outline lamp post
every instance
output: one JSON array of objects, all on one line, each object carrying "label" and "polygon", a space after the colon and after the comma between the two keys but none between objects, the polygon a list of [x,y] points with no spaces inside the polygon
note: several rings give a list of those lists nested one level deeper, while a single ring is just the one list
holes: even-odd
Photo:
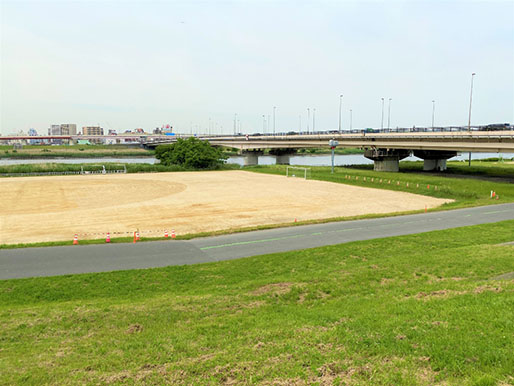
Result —
[{"label": "lamp post", "polygon": [[312,131],[314,134],[315,130],[315,116],[316,108],[313,108],[313,126]]},{"label": "lamp post", "polygon": [[391,108],[391,104],[392,98],[389,98],[388,101],[388,125],[387,127],[389,131],[390,128],[390,118]]},{"label": "lamp post", "polygon": [[265,133],[266,123],[266,119],[264,114],[262,115],[263,121],[263,134]]},{"label": "lamp post", "polygon": [[[470,134],[471,130],[471,115],[472,103],[473,85],[473,80],[476,73],[472,73],[471,77],[471,81],[470,100],[469,110],[468,125],[468,131]],[[471,152],[469,152],[469,154],[468,165],[471,166]]]},{"label": "lamp post", "polygon": [[232,134],[236,135],[237,129],[237,113],[235,113],[234,118],[234,133]]},{"label": "lamp post", "polygon": [[338,130],[340,134],[341,132],[341,121],[342,117],[341,119],[342,109],[342,99],[343,95],[341,93],[340,97],[339,110],[339,123]]},{"label": "lamp post", "polygon": [[381,130],[383,130],[383,126],[384,114],[384,98],[381,98],[382,103],[382,107],[381,122]]},{"label": "lamp post", "polygon": [[273,135],[275,135],[275,117],[276,119],[275,114],[276,106],[274,106],[273,109]]},{"label": "lamp post", "polygon": [[309,130],[310,114],[310,108],[307,108],[308,115],[307,124],[307,134],[309,134]]},{"label": "lamp post", "polygon": [[350,130],[352,130],[352,109],[348,110],[350,111]]},{"label": "lamp post", "polygon": [[432,100],[433,107],[432,112],[432,130],[434,130],[434,126],[435,112],[435,100]]}]

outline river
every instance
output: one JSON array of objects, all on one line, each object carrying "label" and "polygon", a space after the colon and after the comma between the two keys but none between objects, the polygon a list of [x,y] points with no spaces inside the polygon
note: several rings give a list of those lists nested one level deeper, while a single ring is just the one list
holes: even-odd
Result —
[{"label": "river", "polygon": [[[136,163],[155,164],[157,160],[152,157],[144,157],[122,158],[106,157],[104,158],[52,158],[30,159],[0,159],[0,166],[24,164],[61,163],[77,164],[88,163]],[[331,165],[331,155],[295,155],[290,158],[290,165],[315,166],[327,166]],[[340,166],[345,165],[368,164],[374,163],[360,154],[355,155],[335,155],[334,164]],[[511,159],[514,157],[513,153],[472,153],[472,159],[477,160],[495,157],[501,157]],[[259,165],[268,165],[275,164],[275,156],[261,156],[259,159]],[[244,164],[244,157],[240,156],[231,156],[227,162],[242,165]],[[449,160],[453,161],[457,160],[462,161],[468,160],[468,153],[463,153]],[[403,159],[407,161],[418,161],[421,159],[411,156]]]}]

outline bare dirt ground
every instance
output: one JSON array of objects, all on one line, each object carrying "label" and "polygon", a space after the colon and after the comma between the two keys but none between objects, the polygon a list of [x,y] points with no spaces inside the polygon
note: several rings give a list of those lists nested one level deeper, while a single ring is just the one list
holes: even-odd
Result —
[{"label": "bare dirt ground", "polygon": [[74,176],[31,177],[0,179],[0,244],[66,240],[71,240],[76,232],[80,239],[103,238],[108,231],[112,237],[130,235],[137,229],[144,236],[162,236],[165,229],[181,234],[263,225],[324,218],[404,211],[436,207],[448,201],[414,194],[359,187],[320,181],[238,171],[221,171],[217,172],[203,172]]}]

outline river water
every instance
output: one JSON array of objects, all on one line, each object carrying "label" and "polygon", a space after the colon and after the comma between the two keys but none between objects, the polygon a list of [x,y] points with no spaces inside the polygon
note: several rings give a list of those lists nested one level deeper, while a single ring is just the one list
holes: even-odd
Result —
[{"label": "river water", "polygon": [[[103,158],[53,158],[31,159],[0,159],[0,165],[34,164],[49,163],[67,163],[71,164],[94,163],[136,163],[155,164],[157,160],[152,157],[146,157],[118,158],[107,157]],[[315,166],[331,166],[331,155],[296,155],[290,157],[290,165]],[[360,154],[355,155],[335,155],[334,160],[335,165],[341,166],[344,165],[370,164],[374,163]],[[514,157],[514,153],[472,153],[472,159],[477,160],[494,157],[501,157],[511,159]],[[275,164],[275,156],[261,156],[259,159],[259,165],[270,165]],[[227,162],[242,165],[244,164],[244,157],[240,156],[231,156]],[[458,160],[463,161],[468,160],[468,153],[464,153],[450,159],[451,161]],[[421,159],[411,156],[403,159],[407,161],[418,161]]]}]

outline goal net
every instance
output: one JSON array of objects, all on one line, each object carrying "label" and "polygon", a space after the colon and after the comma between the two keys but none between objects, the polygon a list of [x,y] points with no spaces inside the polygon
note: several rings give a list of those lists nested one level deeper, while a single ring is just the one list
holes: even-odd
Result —
[{"label": "goal net", "polygon": [[311,170],[310,168],[300,167],[288,166],[286,169],[286,177],[295,177],[307,179],[311,177]]}]

